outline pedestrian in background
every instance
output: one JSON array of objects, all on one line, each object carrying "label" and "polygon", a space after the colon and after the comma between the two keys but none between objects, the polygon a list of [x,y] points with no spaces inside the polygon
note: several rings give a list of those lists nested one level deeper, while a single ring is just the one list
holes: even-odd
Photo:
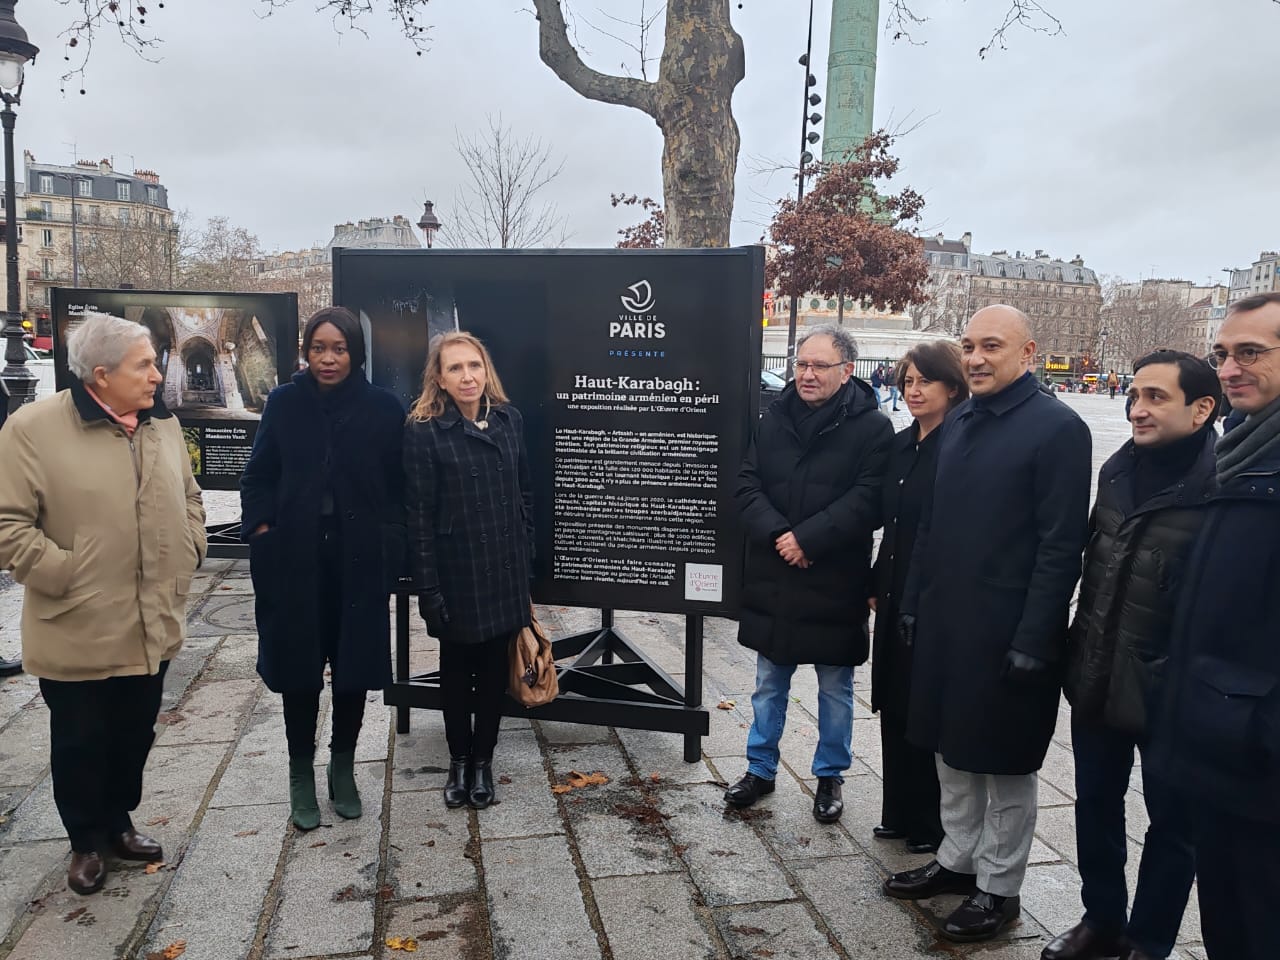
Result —
[{"label": "pedestrian in background", "polygon": [[868,384],[852,377],[857,345],[845,329],[823,324],[810,329],[798,343],[795,378],[763,415],[741,470],[735,495],[746,527],[747,546],[738,642],[757,652],[756,685],[752,696],[753,720],[747,739],[747,773],[725,792],[726,803],[743,809],[774,790],[780,742],[786,720],[791,680],[798,664],[814,664],[818,681],[818,741],[810,770],[818,782],[812,813],[819,822],[832,823],[841,817],[843,773],[852,763],[853,669],[868,658],[867,598],[872,592],[870,569],[872,534],[881,522],[880,490],[893,433]]},{"label": "pedestrian in background", "polygon": [[1101,467],[1075,618],[1071,628],[1064,691],[1072,705],[1071,724],[1074,761],[1076,838],[1085,912],[1082,921],[1053,940],[1042,953],[1043,960],[1091,960],[1118,955],[1126,960],[1165,960],[1173,948],[1196,870],[1185,798],[1147,763],[1142,764],[1142,799],[1149,817],[1131,911],[1125,874],[1127,825],[1125,805],[1136,748],[1145,758],[1152,726],[1149,707],[1160,702],[1174,610],[1186,577],[1190,551],[1215,488],[1216,407],[1221,390],[1215,373],[1206,361],[1178,351],[1158,350],[1135,362],[1127,406],[1133,436]]},{"label": "pedestrian in background", "polygon": [[899,409],[898,403],[901,378],[899,371],[901,367],[896,367],[892,362],[886,361],[883,370],[882,376],[889,388],[890,393],[889,401],[892,405],[892,410],[896,413]]},{"label": "pedestrian in background", "polygon": [[895,436],[882,488],[883,535],[873,572],[874,594],[868,602],[876,612],[872,668],[872,711],[879,712],[883,762],[882,815],[873,835],[882,839],[905,839],[909,853],[935,852],[942,837],[937,769],[933,752],[914,746],[905,738],[911,690],[913,648],[903,643],[897,628],[898,611],[912,559],[917,529],[925,506],[932,496],[941,428],[946,414],[969,396],[958,346],[953,342],[941,341],[914,346],[898,364],[898,382],[913,422]]},{"label": "pedestrian in background", "polygon": [[388,595],[403,568],[405,551],[401,449],[404,413],[396,396],[369,383],[365,376],[366,344],[359,320],[344,307],[325,307],[311,316],[303,329],[302,350],[307,367],[270,392],[241,482],[242,536],[248,541],[259,643],[257,671],[269,689],[282,695],[288,746],[291,820],[301,830],[313,829],[321,823],[313,769],[320,697],[328,664],[332,694],[332,733],[326,783],[336,814],[349,820],[363,814],[354,771],[356,743],[363,719],[366,691],[384,689],[390,682]]},{"label": "pedestrian in background", "polygon": [[885,402],[881,391],[885,383],[884,370],[883,364],[877,364],[872,371],[870,379],[870,383],[876,402],[878,409]]},{"label": "pedestrian in background", "polygon": [[1037,776],[1056,725],[1070,602],[1079,577],[1088,528],[1091,444],[1089,429],[1069,407],[1043,392],[1030,371],[1037,350],[1026,315],[1011,306],[995,305],[977,311],[967,325],[960,344],[971,397],[950,415],[942,432],[933,498],[921,523],[899,621],[905,643],[915,643],[908,739],[937,754],[944,838],[933,863],[891,876],[885,885],[890,896],[920,900],[948,891],[969,895],[941,926],[941,935],[958,943],[991,939],[1016,918],[1037,814]]},{"label": "pedestrian in background", "polygon": [[513,635],[531,623],[530,581],[534,539],[531,479],[520,412],[509,401],[484,343],[467,332],[455,331],[437,336],[429,349],[421,394],[411,409],[405,432],[404,462],[412,571],[421,613],[430,634],[440,641],[440,679],[446,735],[451,758],[444,796],[446,806],[484,809],[496,800],[492,764],[508,681],[508,648]]},{"label": "pedestrian in background", "polygon": [[73,378],[70,388],[18,410],[0,434],[0,563],[25,587],[21,629],[26,670],[40,679],[41,693],[50,712],[51,768],[55,803],[73,848],[67,885],[82,896],[98,891],[108,876],[104,852],[125,860],[158,862],[164,858],[160,843],[136,831],[130,815],[139,804],[167,667],[184,641],[187,595],[206,548],[203,504],[178,422],[155,395],[162,381],[149,331],[138,323],[90,312],[67,335],[67,361]]},{"label": "pedestrian in background", "polygon": [[1208,506],[1179,595],[1169,661],[1164,710],[1156,727],[1151,763],[1162,778],[1184,792],[1190,805],[1202,931],[1209,960],[1270,960],[1277,956],[1276,906],[1280,901],[1280,876],[1273,865],[1280,859],[1280,380],[1280,292],[1247,297],[1230,306],[1209,359],[1233,407],[1233,424],[1216,446],[1217,491]]}]

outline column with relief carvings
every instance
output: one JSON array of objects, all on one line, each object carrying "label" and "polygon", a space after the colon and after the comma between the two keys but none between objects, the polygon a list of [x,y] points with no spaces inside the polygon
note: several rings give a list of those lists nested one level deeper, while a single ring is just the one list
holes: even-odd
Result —
[{"label": "column with relief carvings", "polygon": [[833,0],[827,74],[826,109],[823,132],[822,161],[840,162],[874,130],[874,103],[879,23],[879,0]]}]

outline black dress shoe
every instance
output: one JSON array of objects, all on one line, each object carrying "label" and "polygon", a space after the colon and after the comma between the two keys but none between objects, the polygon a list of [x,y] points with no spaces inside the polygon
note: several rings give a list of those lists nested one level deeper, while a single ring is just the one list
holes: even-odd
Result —
[{"label": "black dress shoe", "polygon": [[737,782],[728,788],[724,795],[725,801],[736,808],[743,808],[750,807],[761,797],[772,793],[775,789],[775,781],[771,779],[766,779],[748,772]]},{"label": "black dress shoe", "polygon": [[450,761],[449,774],[443,792],[446,806],[450,808],[460,808],[468,803],[471,782],[469,769],[470,757],[452,757]]},{"label": "black dress shoe", "polygon": [[884,883],[885,892],[894,898],[909,900],[926,899],[943,893],[958,893],[969,894],[975,889],[976,875],[959,873],[949,870],[934,860],[924,866],[892,875]]},{"label": "black dress shoe", "polygon": [[149,837],[137,833],[132,828],[112,837],[112,850],[119,859],[132,861],[149,862],[163,862],[163,852],[160,843]]},{"label": "black dress shoe", "polygon": [[23,666],[20,658],[11,659],[0,658],[0,677],[16,675],[23,672]]},{"label": "black dress shoe", "polygon": [[89,895],[98,891],[104,884],[107,874],[106,865],[101,855],[97,852],[82,853],[73,851],[68,871],[68,887],[79,895]]},{"label": "black dress shoe", "polygon": [[477,760],[472,760],[471,769],[471,783],[468,796],[468,801],[471,807],[478,810],[485,809],[493,803],[496,797],[492,772],[492,759]]},{"label": "black dress shoe", "polygon": [[918,840],[908,839],[904,845],[907,852],[913,854],[919,854],[936,853],[940,844],[940,841],[926,840]]},{"label": "black dress shoe", "polygon": [[873,828],[873,836],[878,839],[889,840],[905,839],[906,833],[884,825],[878,825]]},{"label": "black dress shoe", "polygon": [[819,823],[830,824],[839,821],[843,811],[842,786],[839,777],[819,777],[818,782],[818,787],[813,805],[813,816]]},{"label": "black dress shoe", "polygon": [[1020,915],[1020,896],[1000,897],[979,890],[970,896],[948,917],[940,931],[945,938],[954,942],[977,942],[991,939]]},{"label": "black dress shoe", "polygon": [[1122,935],[1118,933],[1109,934],[1101,932],[1086,924],[1082,921],[1054,939],[1045,947],[1041,955],[1041,960],[1100,960],[1118,957],[1123,953],[1125,946]]}]

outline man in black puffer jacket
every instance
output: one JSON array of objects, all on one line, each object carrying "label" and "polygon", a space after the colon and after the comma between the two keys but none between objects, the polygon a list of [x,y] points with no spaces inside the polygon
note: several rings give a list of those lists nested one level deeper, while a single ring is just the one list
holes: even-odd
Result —
[{"label": "man in black puffer jacket", "polygon": [[818,781],[813,813],[818,822],[833,823],[841,817],[843,772],[851,765],[854,667],[865,662],[869,652],[868,619],[872,534],[881,524],[880,489],[894,433],[867,383],[852,377],[857,344],[845,329],[824,325],[810,330],[798,343],[795,379],[764,414],[741,471],[735,495],[742,512],[747,541],[738,641],[758,653],[756,685],[752,698],[754,716],[747,742],[748,772],[724,794],[727,803],[742,808],[773,791],[791,679],[798,664],[814,664],[818,678],[818,742],[811,771]]},{"label": "man in black puffer jacket", "polygon": [[1101,468],[1079,600],[1069,640],[1065,693],[1072,706],[1072,737],[1075,760],[1077,849],[1085,914],[1081,922],[1048,944],[1042,960],[1089,960],[1120,955],[1128,960],[1163,960],[1173,948],[1195,871],[1189,815],[1176,791],[1143,766],[1143,797],[1150,818],[1131,912],[1126,919],[1126,825],[1124,805],[1136,748],[1146,752],[1150,706],[1158,701],[1158,690],[1169,652],[1171,623],[1190,554],[1215,486],[1216,407],[1222,390],[1210,364],[1187,353],[1161,349],[1137,361],[1129,393],[1129,416],[1134,436]]}]

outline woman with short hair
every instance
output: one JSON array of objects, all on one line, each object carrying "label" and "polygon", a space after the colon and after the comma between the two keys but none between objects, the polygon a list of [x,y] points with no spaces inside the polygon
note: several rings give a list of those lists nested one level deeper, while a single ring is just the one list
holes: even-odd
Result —
[{"label": "woman with short hair", "polygon": [[911,745],[905,737],[911,687],[913,649],[903,644],[896,631],[898,605],[907,579],[921,513],[933,493],[941,426],[948,412],[969,396],[958,346],[949,340],[920,344],[908,351],[897,366],[897,386],[915,420],[896,435],[882,489],[884,529],[873,573],[876,595],[868,600],[876,612],[872,668],[872,709],[879,712],[883,759],[882,818],[873,832],[878,839],[904,839],[910,853],[934,852],[943,835],[939,811],[939,789],[934,754]]},{"label": "woman with short hair", "polygon": [[68,365],[74,378],[70,388],[17,410],[0,433],[0,562],[24,588],[22,639],[25,670],[40,679],[41,694],[50,711],[51,768],[55,803],[73,848],[67,885],[82,896],[98,891],[108,876],[104,852],[125,860],[161,861],[161,844],[136,832],[130,815],[140,803],[144,768],[153,740],[166,670],[184,641],[187,594],[206,547],[203,506],[179,423],[155,395],[162,380],[149,331],[135,322],[90,312],[67,335]]},{"label": "woman with short hair", "polygon": [[404,455],[411,565],[421,612],[431,635],[440,640],[440,680],[445,728],[451,759],[444,797],[447,806],[483,809],[495,800],[492,764],[508,677],[508,645],[513,635],[531,622],[530,579],[533,540],[531,484],[520,413],[508,400],[484,343],[469,333],[454,331],[440,335],[432,343],[424,371],[423,392],[409,412]]},{"label": "woman with short hair", "polygon": [[300,830],[312,830],[321,823],[313,769],[320,698],[328,665],[332,692],[332,732],[326,782],[335,813],[348,820],[362,816],[362,803],[355,781],[355,752],[368,691],[384,689],[391,681],[388,598],[403,565],[404,547],[401,448],[404,413],[398,397],[365,379],[365,336],[357,318],[344,307],[327,307],[310,316],[303,331],[302,351],[307,367],[270,392],[241,483],[242,537],[248,541],[259,639],[258,672],[269,689],[282,695],[288,747],[291,819]]}]

